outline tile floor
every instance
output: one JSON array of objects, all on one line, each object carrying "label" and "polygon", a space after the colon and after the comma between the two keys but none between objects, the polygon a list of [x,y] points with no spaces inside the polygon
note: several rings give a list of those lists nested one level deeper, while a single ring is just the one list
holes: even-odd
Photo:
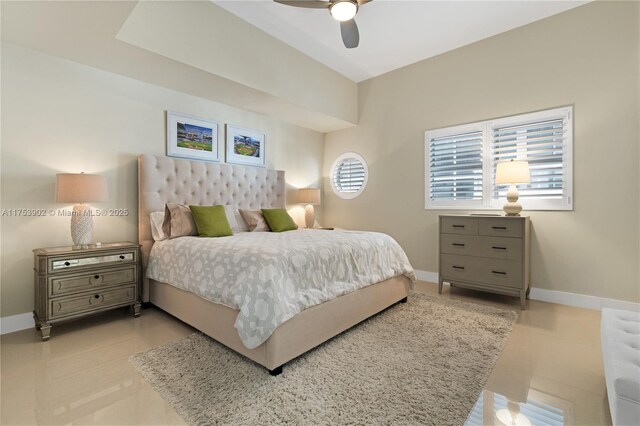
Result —
[{"label": "tile floor", "polygon": [[[4,425],[65,424],[86,424],[115,425],[136,424],[159,425],[184,423],[162,397],[151,388],[127,361],[130,354],[178,339],[193,332],[192,328],[157,309],[144,309],[140,318],[135,319],[123,309],[52,327],[51,341],[43,343],[34,329],[3,335],[0,340],[1,366],[0,423]],[[551,409],[554,421],[570,425],[595,425],[610,424],[600,349],[599,326],[600,312],[534,301],[529,301],[529,310],[519,311],[517,299],[446,287],[442,296],[516,309],[519,313],[517,324],[497,362],[468,424],[493,424],[495,411],[507,400],[521,403],[523,415],[529,409],[537,414]],[[436,293],[436,285],[418,282],[417,291]]]}]

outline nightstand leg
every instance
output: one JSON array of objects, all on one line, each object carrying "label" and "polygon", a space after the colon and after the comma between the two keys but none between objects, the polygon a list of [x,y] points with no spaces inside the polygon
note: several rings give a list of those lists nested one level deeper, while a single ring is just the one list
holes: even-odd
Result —
[{"label": "nightstand leg", "polygon": [[138,317],[140,316],[140,312],[141,304],[138,302],[133,305],[132,304],[133,309],[134,317]]},{"label": "nightstand leg", "polygon": [[50,333],[51,325],[49,324],[44,323],[40,324],[40,330],[42,337],[42,341],[48,341],[50,337]]},{"label": "nightstand leg", "polygon": [[527,295],[525,291],[522,291],[520,294],[521,309],[524,310],[526,309],[526,303]]},{"label": "nightstand leg", "polygon": [[442,294],[443,286],[443,280],[439,280],[438,291],[439,294]]}]

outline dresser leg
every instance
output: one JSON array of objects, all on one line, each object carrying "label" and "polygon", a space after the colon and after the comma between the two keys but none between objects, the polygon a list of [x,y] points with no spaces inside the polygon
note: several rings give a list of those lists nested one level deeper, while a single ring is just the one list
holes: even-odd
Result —
[{"label": "dresser leg", "polygon": [[443,281],[441,280],[439,280],[438,291],[439,294],[442,294],[443,285]]},{"label": "dresser leg", "polygon": [[140,315],[141,304],[138,302],[133,305],[132,304],[134,317],[139,317]]},{"label": "dresser leg", "polygon": [[50,337],[51,324],[43,323],[41,324],[40,325],[40,330],[42,337],[42,341],[48,341]]},{"label": "dresser leg", "polygon": [[523,290],[520,294],[521,309],[524,310],[526,309],[527,297],[527,293],[524,291]]}]

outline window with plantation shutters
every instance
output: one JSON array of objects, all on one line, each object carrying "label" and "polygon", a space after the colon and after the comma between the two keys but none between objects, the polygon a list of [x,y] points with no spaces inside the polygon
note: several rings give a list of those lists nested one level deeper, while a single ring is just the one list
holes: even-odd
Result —
[{"label": "window with plantation shutters", "polygon": [[426,189],[425,194],[425,208],[501,209],[505,201],[508,185],[495,185],[496,163],[512,160],[525,160],[529,162],[531,184],[519,185],[520,202],[525,210],[572,210],[572,106],[549,110],[430,131],[425,132]]},{"label": "window with plantation shutters", "polygon": [[359,155],[355,153],[345,153],[339,157],[334,163],[331,174],[331,181],[332,187],[335,193],[342,198],[349,199],[357,197],[365,188],[368,178],[368,170],[365,160]]},{"label": "window with plantation shutters", "polygon": [[435,133],[429,138],[428,147],[429,198],[432,204],[436,205],[441,201],[464,201],[466,205],[481,204],[483,197],[483,131],[473,130],[461,133],[439,136]]}]

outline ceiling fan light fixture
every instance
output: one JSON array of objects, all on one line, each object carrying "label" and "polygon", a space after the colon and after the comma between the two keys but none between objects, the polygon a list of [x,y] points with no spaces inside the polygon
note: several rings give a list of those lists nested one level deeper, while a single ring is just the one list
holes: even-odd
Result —
[{"label": "ceiling fan light fixture", "polygon": [[333,18],[339,21],[346,21],[350,20],[354,18],[358,10],[358,2],[351,0],[338,0],[331,4],[330,8],[330,12]]}]

